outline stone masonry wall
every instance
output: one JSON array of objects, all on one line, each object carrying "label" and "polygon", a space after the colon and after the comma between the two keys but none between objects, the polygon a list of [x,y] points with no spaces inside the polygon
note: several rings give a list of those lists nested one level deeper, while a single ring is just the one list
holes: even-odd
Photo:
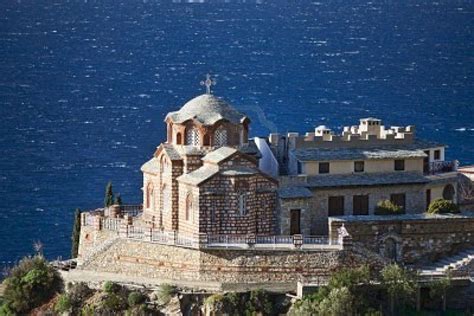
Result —
[{"label": "stone masonry wall", "polygon": [[474,246],[474,215],[437,215],[437,216],[418,214],[416,215],[382,216],[354,216],[330,218],[330,235],[335,237],[339,228],[343,225],[351,236],[354,242],[359,243],[371,250],[387,257],[397,254],[395,260],[408,264],[423,263],[430,261],[435,261],[444,256],[451,255],[463,249]]},{"label": "stone masonry wall", "polygon": [[302,251],[298,250],[232,250],[228,249],[216,250],[202,250],[163,245],[133,240],[119,239],[104,251],[95,255],[93,260],[88,260],[84,265],[80,265],[79,269],[101,272],[109,272],[127,275],[162,279],[167,280],[194,281],[203,281],[225,283],[277,283],[302,281],[309,282],[318,278],[327,276],[332,272],[344,266],[356,266],[364,263],[366,259],[349,251],[341,250]]}]

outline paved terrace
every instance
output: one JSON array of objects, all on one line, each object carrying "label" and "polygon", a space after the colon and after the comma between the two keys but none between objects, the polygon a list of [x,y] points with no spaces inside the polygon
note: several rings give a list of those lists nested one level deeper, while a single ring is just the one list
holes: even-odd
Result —
[{"label": "paved terrace", "polygon": [[88,212],[82,213],[82,225],[85,226],[93,227],[97,230],[104,230],[117,232],[118,238],[128,239],[160,244],[199,249],[222,249],[283,250],[338,250],[342,249],[342,241],[338,238],[331,239],[327,236],[289,235],[258,236],[254,235],[225,235],[201,234],[189,235],[180,233],[176,231],[165,231],[151,226],[141,220],[142,211],[141,206],[121,206],[120,214],[115,213],[113,216],[107,216],[108,211],[104,209],[98,209]]}]

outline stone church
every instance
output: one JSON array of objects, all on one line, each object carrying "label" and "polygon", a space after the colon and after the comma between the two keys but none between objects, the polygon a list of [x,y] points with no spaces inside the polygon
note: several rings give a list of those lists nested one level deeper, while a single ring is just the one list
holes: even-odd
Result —
[{"label": "stone church", "polygon": [[277,180],[262,172],[258,166],[260,153],[254,142],[248,139],[250,119],[222,99],[208,93],[196,97],[188,102],[178,111],[168,113],[165,119],[167,130],[167,141],[159,146],[151,159],[142,166],[143,178],[143,219],[155,227],[168,231],[177,231],[190,235],[199,233],[216,234],[246,234],[269,235],[274,233],[274,215],[276,199]]}]

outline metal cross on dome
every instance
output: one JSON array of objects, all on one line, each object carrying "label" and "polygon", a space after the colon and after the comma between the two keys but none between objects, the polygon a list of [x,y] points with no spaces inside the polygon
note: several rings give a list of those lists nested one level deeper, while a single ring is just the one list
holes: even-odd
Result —
[{"label": "metal cross on dome", "polygon": [[206,80],[201,81],[199,85],[206,86],[206,94],[211,94],[211,86],[216,85],[216,81],[213,79],[211,79],[211,75],[208,73],[206,76]]}]

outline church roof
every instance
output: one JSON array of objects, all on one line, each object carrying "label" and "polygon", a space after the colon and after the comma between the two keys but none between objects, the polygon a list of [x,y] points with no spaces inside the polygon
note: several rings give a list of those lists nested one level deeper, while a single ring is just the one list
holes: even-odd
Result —
[{"label": "church roof", "polygon": [[212,125],[223,119],[235,124],[241,123],[247,117],[243,114],[239,112],[231,105],[222,99],[210,94],[204,94],[194,98],[189,101],[178,111],[168,113],[165,119],[170,119],[175,123],[183,123],[186,121],[194,119],[204,125]]},{"label": "church roof", "polygon": [[209,153],[201,159],[206,162],[216,163],[216,164],[226,159],[231,156],[237,152],[237,150],[233,148],[224,146],[217,149]]},{"label": "church roof", "polygon": [[159,170],[159,163],[158,159],[154,158],[151,159],[142,165],[141,170],[142,172],[154,174],[158,174]]},{"label": "church roof", "polygon": [[203,166],[189,173],[181,175],[176,179],[180,182],[181,182],[193,185],[198,185],[203,182],[209,179],[219,172],[219,168],[216,166],[211,166],[207,165],[209,166]]}]

